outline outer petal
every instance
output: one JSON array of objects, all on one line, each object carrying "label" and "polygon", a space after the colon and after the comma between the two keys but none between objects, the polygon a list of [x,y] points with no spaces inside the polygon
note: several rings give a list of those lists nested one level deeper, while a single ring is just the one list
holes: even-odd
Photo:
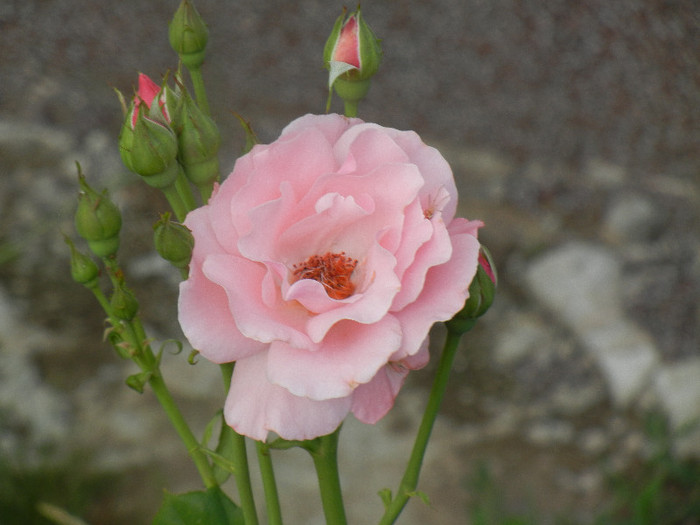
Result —
[{"label": "outer petal", "polygon": [[479,243],[475,237],[469,233],[452,234],[453,255],[447,263],[433,267],[428,271],[423,289],[420,295],[416,300],[394,315],[400,320],[404,336],[403,349],[407,355],[413,355],[418,349],[426,337],[431,326],[436,322],[449,320],[463,307],[468,295],[468,288],[476,272],[478,261]]},{"label": "outer petal", "polygon": [[427,341],[416,355],[399,361],[393,361],[381,368],[369,383],[359,386],[353,394],[351,410],[357,419],[365,423],[374,424],[385,415],[393,405],[396,397],[409,371],[421,368],[427,364],[429,357]]},{"label": "outer petal", "polygon": [[369,382],[378,370],[401,345],[400,324],[389,314],[375,324],[363,325],[348,321],[344,321],[335,325],[325,338],[317,350],[312,352],[276,342],[271,345],[269,353],[268,376],[271,382],[281,385],[293,394],[319,400],[349,396],[358,385]]},{"label": "outer petal", "polygon": [[224,290],[204,277],[199,268],[193,265],[188,279],[180,284],[180,293],[178,303],[178,316],[181,327],[190,344],[208,359],[216,363],[230,362],[262,350],[268,346],[244,336],[239,331],[228,307],[228,299]]},{"label": "outer petal", "polygon": [[273,431],[286,440],[306,440],[331,433],[338,427],[348,413],[351,402],[350,398],[343,398],[320,401],[295,396],[285,389],[266,380],[267,353],[263,352],[238,361],[235,366],[230,389],[224,408],[225,421],[239,433],[260,441],[266,441],[268,432]]}]

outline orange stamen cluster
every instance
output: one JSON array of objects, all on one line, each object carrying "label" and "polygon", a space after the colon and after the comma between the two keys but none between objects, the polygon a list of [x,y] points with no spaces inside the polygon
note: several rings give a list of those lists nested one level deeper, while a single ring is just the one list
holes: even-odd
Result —
[{"label": "orange stamen cluster", "polygon": [[322,256],[314,255],[308,258],[305,262],[294,265],[293,275],[296,281],[303,279],[312,279],[321,283],[324,287],[329,297],[333,299],[344,299],[352,295],[355,289],[355,285],[350,279],[358,261],[346,256],[345,252],[337,253],[331,253],[329,252]]}]

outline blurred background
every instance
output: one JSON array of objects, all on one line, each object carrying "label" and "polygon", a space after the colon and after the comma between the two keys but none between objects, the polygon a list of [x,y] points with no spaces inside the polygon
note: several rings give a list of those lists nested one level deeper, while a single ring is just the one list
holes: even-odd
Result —
[{"label": "blurred background", "polygon": [[[400,524],[602,523],[700,524],[700,432],[700,73],[700,5],[693,0],[522,0],[366,0],[362,13],[383,42],[384,61],[359,116],[392,127],[415,130],[451,162],[460,191],[462,216],[486,221],[480,239],[493,251],[501,281],[496,303],[475,330],[465,336],[418,487],[430,497],[431,506],[412,500]],[[134,369],[103,342],[103,316],[90,293],[70,280],[64,233],[72,236],[77,189],[76,160],[94,188],[109,188],[125,217],[120,260],[138,297],[148,333],[158,340],[179,336],[176,320],[177,272],[152,253],[150,228],[167,203],[122,166],[116,144],[123,116],[113,88],[130,95],[141,71],[157,79],[178,64],[166,31],[177,1],[2,0],[0,7],[0,524],[50,523],[36,514],[37,502],[54,504],[95,525],[150,523],[165,490],[198,489],[196,473],[149,391],[140,396],[123,384]],[[245,141],[233,111],[251,121],[262,142],[274,140],[288,121],[307,112],[323,113],[327,94],[321,51],[343,2],[262,0],[196,1],[211,32],[204,74],[212,109],[223,136],[221,170],[229,172]],[[411,375],[390,415],[374,428],[348,421],[341,437],[341,467],[351,523],[375,523],[381,513],[380,487],[396,488],[433,377],[432,366]],[[165,376],[198,434],[224,398],[217,370],[202,361],[192,369],[183,354],[164,357]],[[288,523],[323,523],[310,461],[292,450],[275,456]],[[445,332],[435,327],[436,353]]]}]

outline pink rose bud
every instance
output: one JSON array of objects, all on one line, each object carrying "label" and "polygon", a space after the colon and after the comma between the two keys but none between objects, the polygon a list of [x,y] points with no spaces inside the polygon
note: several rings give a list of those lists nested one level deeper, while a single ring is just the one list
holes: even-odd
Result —
[{"label": "pink rose bud", "polygon": [[144,104],[146,109],[144,113],[151,119],[167,124],[171,124],[179,98],[175,92],[165,84],[162,87],[158,85],[145,74],[140,72],[138,82],[138,89],[133,101],[133,105],[129,113],[131,117],[131,121],[132,129],[136,125],[138,114]]},{"label": "pink rose bud", "polygon": [[455,315],[447,324],[448,329],[454,332],[463,333],[471,329],[474,325],[479,317],[485,314],[493,302],[497,283],[497,276],[494,263],[490,253],[486,247],[482,245],[479,254],[477,272],[472,281],[469,288],[469,296],[462,310]]},{"label": "pink rose bud", "polygon": [[347,16],[345,9],[342,14],[336,21],[334,27],[324,49],[324,60],[325,66],[329,71],[329,90],[335,86],[336,92],[345,101],[351,101],[355,103],[364,98],[369,88],[369,80],[378,70],[382,55],[381,46],[368,24],[363,20],[359,7],[357,11]]},{"label": "pink rose bud", "polygon": [[178,54],[187,68],[196,68],[200,67],[204,60],[206,47],[208,40],[208,30],[203,20],[192,3],[187,0],[182,1],[169,25],[169,40],[172,47]]},{"label": "pink rose bud", "polygon": [[[123,124],[119,139],[120,155],[125,165],[132,171],[142,176],[149,185],[161,189],[170,187],[178,176],[180,167],[177,162],[178,145],[176,136],[166,123],[146,116],[146,112],[153,103],[155,96],[153,92],[154,88],[150,80],[145,75],[141,75],[139,82],[139,92],[132,105]],[[168,118],[169,113],[163,110],[156,112],[164,118]]]}]

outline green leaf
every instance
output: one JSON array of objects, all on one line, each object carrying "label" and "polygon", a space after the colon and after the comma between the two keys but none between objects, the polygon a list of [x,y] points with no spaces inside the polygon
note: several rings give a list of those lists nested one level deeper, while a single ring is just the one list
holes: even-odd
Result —
[{"label": "green leaf", "polygon": [[182,494],[173,494],[166,491],[163,504],[154,519],[151,525],[245,525],[243,514],[240,508],[223,493],[220,488],[215,487],[204,491],[189,492]]},{"label": "green leaf", "polygon": [[[235,455],[235,433],[233,429],[227,425],[222,414],[221,417],[221,427],[219,439],[219,442],[215,450],[216,453],[229,460]],[[214,474],[217,481],[220,484],[226,481],[233,471],[232,468],[225,465],[222,465],[214,459]]]}]

